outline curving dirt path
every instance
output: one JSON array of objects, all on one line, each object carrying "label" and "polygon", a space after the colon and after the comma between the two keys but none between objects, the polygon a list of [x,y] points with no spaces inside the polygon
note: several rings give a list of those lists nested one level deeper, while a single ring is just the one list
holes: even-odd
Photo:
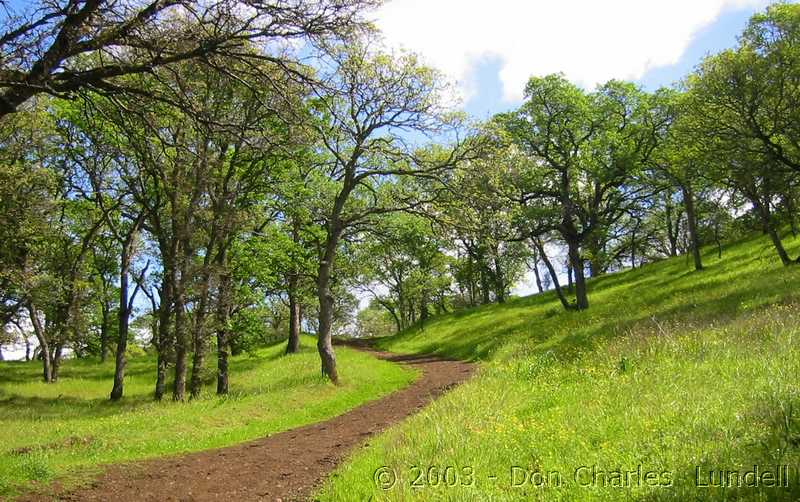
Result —
[{"label": "curving dirt path", "polygon": [[[23,500],[116,501],[193,501],[224,500],[249,501],[254,500],[285,501],[304,500],[345,457],[372,435],[410,415],[450,388],[469,378],[476,367],[472,364],[426,356],[403,356],[372,350],[376,357],[416,367],[423,374],[408,387],[331,419],[229,447],[164,458],[111,466],[89,485],[71,492],[26,496]],[[363,344],[356,344],[357,349],[371,350]]]}]

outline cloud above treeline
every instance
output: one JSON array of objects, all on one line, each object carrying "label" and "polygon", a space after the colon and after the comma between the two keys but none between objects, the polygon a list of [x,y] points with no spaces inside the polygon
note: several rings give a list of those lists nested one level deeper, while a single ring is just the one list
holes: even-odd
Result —
[{"label": "cloud above treeline", "polygon": [[456,81],[463,97],[468,98],[476,91],[475,67],[483,62],[496,61],[500,64],[499,78],[502,83],[504,98],[510,101],[521,100],[525,83],[530,76],[562,72],[570,79],[588,88],[613,78],[637,79],[649,70],[677,63],[700,30],[712,24],[726,10],[764,7],[769,0],[567,0],[554,1],[496,0],[391,0],[376,13],[376,22],[389,44],[419,53],[428,64],[435,66]]}]

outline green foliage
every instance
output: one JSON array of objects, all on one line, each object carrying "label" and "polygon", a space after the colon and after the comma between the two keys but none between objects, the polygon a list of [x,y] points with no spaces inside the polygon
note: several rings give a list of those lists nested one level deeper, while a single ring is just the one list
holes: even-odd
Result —
[{"label": "green foliage", "polygon": [[396,331],[395,323],[392,317],[385,307],[373,300],[367,307],[359,311],[356,317],[357,326],[356,327],[356,336],[366,338],[370,338],[380,336],[385,336]]},{"label": "green foliage", "polygon": [[461,302],[471,306],[479,302],[486,303],[492,299],[500,302],[505,301],[512,286],[523,276],[530,253],[529,247],[523,240],[527,237],[528,229],[520,217],[520,212],[514,204],[514,196],[508,195],[513,189],[504,175],[510,172],[520,173],[525,160],[519,151],[509,146],[503,132],[489,124],[485,133],[490,141],[480,157],[463,164],[453,172],[449,181],[450,191],[443,196],[437,205],[438,211],[437,219],[444,227],[443,233],[456,257],[450,264],[461,294]]},{"label": "green foliage", "polygon": [[789,207],[789,221],[794,225],[793,206],[800,168],[800,130],[798,126],[800,103],[800,7],[796,4],[776,4],[753,17],[736,47],[708,57],[687,80],[690,103],[686,110],[690,123],[694,125],[691,142],[718,160],[703,174],[742,193],[752,205],[762,227],[771,233],[775,249],[788,266],[792,261],[783,249],[774,229],[781,225],[775,216],[782,212],[780,206]]},{"label": "green foliage", "polygon": [[495,117],[494,122],[499,129],[500,140],[507,143],[510,154],[502,165],[503,176],[496,191],[507,198],[521,239],[555,241],[567,248],[570,267],[574,271],[576,302],[572,305],[561,295],[564,308],[588,309],[584,275],[585,262],[589,261],[592,275],[598,275],[610,269],[607,251],[614,239],[613,229],[634,210],[646,193],[635,186],[657,147],[667,119],[661,108],[653,105],[655,100],[631,83],[611,81],[591,92],[586,92],[560,75],[530,78],[525,90],[526,100],[518,110]]},{"label": "green foliage", "polygon": [[355,249],[356,260],[361,262],[359,282],[372,296],[375,301],[372,305],[386,310],[398,330],[407,328],[418,320],[427,318],[433,308],[440,309],[441,300],[449,294],[452,280],[447,265],[453,260],[444,253],[448,243],[434,228],[431,221],[419,216],[402,213],[386,215],[374,225],[371,236]]}]

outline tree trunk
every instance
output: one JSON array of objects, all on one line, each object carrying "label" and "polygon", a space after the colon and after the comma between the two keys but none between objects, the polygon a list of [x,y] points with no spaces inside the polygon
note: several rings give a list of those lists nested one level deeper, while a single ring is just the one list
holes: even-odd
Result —
[{"label": "tree trunk", "polygon": [[471,253],[468,256],[468,261],[469,265],[467,278],[468,282],[469,304],[470,307],[475,307],[478,303],[478,278],[476,275],[477,265],[475,260]]},{"label": "tree trunk", "polygon": [[774,227],[774,225],[770,224],[767,229],[768,234],[784,266],[787,266],[795,263],[789,256],[785,249],[783,245],[780,237],[777,231]]},{"label": "tree trunk", "polygon": [[689,186],[685,185],[681,187],[685,209],[687,214],[687,219],[691,250],[693,255],[695,270],[702,270],[703,268],[700,252],[699,238],[697,230],[697,218],[695,213],[694,194]]},{"label": "tree trunk", "polygon": [[103,363],[107,360],[108,352],[108,327],[110,314],[108,302],[104,299],[103,299],[101,307],[101,315],[100,348],[100,355],[101,363]]},{"label": "tree trunk", "polygon": [[[183,401],[185,397],[185,393],[187,369],[187,352],[188,341],[186,321],[185,302],[185,293],[180,290],[176,296],[175,311],[175,361],[173,390],[172,397],[173,401]],[[186,286],[179,287],[182,289]]]},{"label": "tree trunk", "polygon": [[126,363],[126,354],[129,331],[129,323],[133,299],[129,297],[129,274],[137,236],[144,217],[141,213],[128,231],[122,244],[120,262],[118,320],[118,337],[115,358],[115,371],[114,382],[110,397],[112,401],[120,400],[123,395],[124,383],[124,375]]},{"label": "tree trunk", "polygon": [[539,255],[544,263],[552,279],[556,293],[562,305],[566,310],[570,310],[573,308],[570,304],[565,296],[561,287],[555,270],[545,251],[542,243],[537,239],[533,239],[534,244],[537,248]]},{"label": "tree trunk", "polygon": [[161,400],[165,392],[166,384],[166,377],[168,366],[168,354],[171,343],[170,329],[171,325],[172,299],[172,280],[166,276],[168,272],[165,270],[165,279],[162,282],[158,315],[159,318],[158,323],[157,376],[154,393],[155,400]]},{"label": "tree trunk", "polygon": [[[173,393],[172,397],[173,401],[183,401],[185,397],[187,370],[187,359],[189,348],[189,326],[187,320],[186,303],[188,290],[191,280],[189,269],[193,256],[192,247],[188,236],[184,236],[180,242],[182,254],[179,264],[179,272],[175,290],[175,365],[174,370]],[[188,232],[188,228],[183,231]]]},{"label": "tree trunk", "polygon": [[761,219],[764,231],[770,238],[783,265],[787,266],[794,263],[789,256],[783,245],[779,235],[772,220],[772,214],[769,206],[769,202],[762,202],[761,198],[755,194],[751,194],[750,198]]},{"label": "tree trunk", "polygon": [[399,313],[400,325],[400,330],[404,329],[409,326],[409,317],[408,310],[405,306],[406,303],[402,288],[398,286],[397,291],[397,309]]},{"label": "tree trunk", "polygon": [[319,329],[317,346],[321,361],[322,374],[328,377],[333,383],[338,384],[339,380],[336,365],[336,359],[332,344],[331,333],[334,309],[334,299],[330,287],[330,281],[338,243],[342,230],[338,221],[334,219],[331,223],[326,245],[326,249],[318,268],[317,287],[317,292],[319,304]]},{"label": "tree trunk", "polygon": [[225,271],[220,280],[216,318],[217,352],[217,395],[224,395],[228,393],[229,387],[229,341],[228,324],[230,313],[230,287],[231,279],[229,274]]},{"label": "tree trunk", "polygon": [[438,295],[437,306],[437,314],[446,313],[448,312],[445,296],[442,292]]},{"label": "tree trunk", "polygon": [[572,294],[574,290],[573,275],[573,268],[571,264],[569,257],[566,264],[567,272],[568,287],[567,288],[568,293]]},{"label": "tree trunk", "polygon": [[328,376],[333,383],[338,383],[338,378],[335,355],[332,345],[331,333],[333,314],[333,306],[334,300],[326,281],[320,281],[318,288],[318,295],[320,303],[319,328],[318,341],[317,345],[321,360],[321,364],[322,374]]},{"label": "tree trunk", "polygon": [[48,383],[52,382],[52,372],[49,345],[41,321],[36,310],[32,304],[28,304],[27,307],[32,326],[38,342],[43,364],[43,380]]},{"label": "tree trunk", "polygon": [[504,275],[501,264],[498,258],[494,258],[495,270],[495,290],[496,298],[498,303],[505,303],[506,299],[506,288]]},{"label": "tree trunk", "polygon": [[667,229],[667,236],[669,244],[669,255],[673,257],[677,256],[678,234],[677,230],[673,226],[673,214],[672,195],[671,191],[668,191],[665,199],[665,221]]},{"label": "tree trunk", "polygon": [[576,300],[576,308],[580,310],[588,309],[589,305],[584,270],[584,264],[580,252],[579,244],[573,240],[567,241],[568,247],[568,252],[569,258],[574,275],[574,281]]},{"label": "tree trunk", "polygon": [[198,398],[200,396],[202,389],[202,372],[205,362],[205,338],[203,335],[202,341],[196,340],[192,360],[192,369],[190,383],[190,399]]},{"label": "tree trunk", "polygon": [[394,310],[389,311],[393,318],[395,322],[396,328],[396,333],[400,333],[402,331],[403,327],[400,319]]},{"label": "tree trunk", "polygon": [[491,303],[490,290],[488,282],[487,272],[487,268],[481,260],[480,277],[480,285],[482,298],[481,303],[485,305]]},{"label": "tree trunk", "polygon": [[[205,321],[206,317],[207,291],[205,291],[201,296],[200,300],[194,313],[194,322],[195,322],[192,339],[193,345],[192,368],[190,382],[190,398],[195,398],[199,397],[202,390],[202,374],[205,362],[205,356],[206,346],[205,342],[206,336],[206,328]],[[207,290],[208,284],[204,287]]]},{"label": "tree trunk", "polygon": [[533,270],[537,287],[538,293],[543,293],[544,291],[542,282],[540,274],[538,267],[539,259],[534,257],[534,263]]},{"label": "tree trunk", "polygon": [[[288,277],[289,318],[289,334],[285,354],[298,353],[300,349],[300,340],[302,316],[301,313],[301,304],[298,296],[299,280],[300,278],[298,269],[293,262],[292,268]],[[300,244],[300,221],[296,214],[292,216],[292,239],[294,244]]]},{"label": "tree trunk", "polygon": [[788,192],[784,192],[781,196],[781,199],[786,212],[792,234],[795,238],[798,235],[797,220],[796,216],[797,212],[795,202],[792,194]]},{"label": "tree trunk", "polygon": [[113,387],[110,396],[111,401],[117,401],[123,396],[124,380],[124,375],[126,363],[126,358],[125,354],[127,349],[128,333],[129,322],[128,277],[131,259],[129,246],[123,245],[120,267],[120,275],[118,325],[118,337],[115,358],[115,370]]},{"label": "tree trunk", "polygon": [[474,261],[470,255],[469,260],[469,271],[468,280],[469,306],[474,308],[477,304],[477,283],[474,272],[475,268]]},{"label": "tree trunk", "polygon": [[63,351],[63,344],[64,343],[60,342],[56,344],[51,357],[51,373],[50,382],[57,382],[60,374],[60,367],[62,359]]},{"label": "tree trunk", "polygon": [[228,359],[229,355],[227,331],[227,327],[219,327],[217,330],[217,387],[216,391],[217,395],[226,395],[229,390],[229,382]]},{"label": "tree trunk", "polygon": [[289,298],[289,336],[285,353],[290,354],[299,352],[300,346],[301,318],[301,306],[297,296],[297,285],[298,279],[296,274],[291,274],[289,278],[288,296]]},{"label": "tree trunk", "polygon": [[158,319],[158,330],[156,339],[157,361],[156,380],[154,390],[154,400],[159,401],[163,398],[166,388],[166,377],[169,360],[168,356],[171,344],[171,321],[173,309],[173,287],[175,278],[174,269],[174,262],[165,251],[166,247],[163,242],[158,243],[162,251],[163,270],[160,289],[158,287],[159,302],[157,315]]},{"label": "tree trunk", "polygon": [[598,244],[592,239],[591,260],[589,260],[590,276],[595,277],[602,275],[604,269],[600,255],[601,251]]}]

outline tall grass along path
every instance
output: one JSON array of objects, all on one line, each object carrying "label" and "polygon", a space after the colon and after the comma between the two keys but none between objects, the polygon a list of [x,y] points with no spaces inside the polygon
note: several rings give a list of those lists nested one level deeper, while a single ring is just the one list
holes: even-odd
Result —
[{"label": "tall grass along path", "polygon": [[[368,403],[331,419],[234,446],[177,456],[111,466],[90,484],[66,493],[29,494],[21,500],[51,500],[54,496],[61,500],[125,501],[130,500],[186,501],[219,500],[305,500],[328,474],[355,448],[364,443],[368,437],[405,418],[450,388],[469,378],[475,369],[473,364],[429,356],[399,355],[375,351],[376,357],[418,368],[422,374],[412,385],[380,399]],[[357,344],[358,349],[371,350],[365,344]]]}]

